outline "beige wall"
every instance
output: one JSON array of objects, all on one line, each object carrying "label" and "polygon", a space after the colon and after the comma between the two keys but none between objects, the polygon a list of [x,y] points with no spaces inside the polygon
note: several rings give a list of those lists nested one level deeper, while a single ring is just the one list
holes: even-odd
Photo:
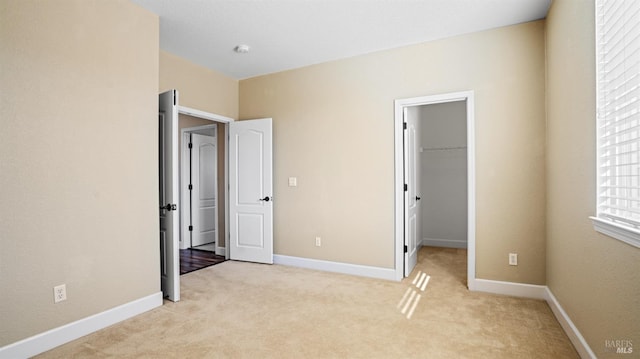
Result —
[{"label": "beige wall", "polygon": [[229,77],[195,64],[187,60],[164,51],[160,51],[160,79],[159,88],[160,92],[172,89],[177,89],[179,93],[179,104],[188,107],[236,119],[238,118],[238,81]]},{"label": "beige wall", "polygon": [[[24,1],[0,0],[0,173],[0,287],[3,291],[0,306],[0,345],[5,345],[160,291],[159,279],[157,153],[158,17],[126,1]],[[67,286],[67,301],[53,304],[53,287],[63,283]]]},{"label": "beige wall", "polygon": [[633,339],[634,355],[640,342],[640,249],[595,232],[588,217],[595,214],[596,173],[595,152],[595,90],[594,1],[554,0],[547,21],[547,60],[548,66],[547,85],[548,121],[547,137],[548,147],[547,176],[548,189],[547,222],[547,284],[599,358],[613,358],[621,355],[605,352],[604,340]]},{"label": "beige wall", "polygon": [[[394,266],[394,187],[393,100],[465,90],[475,90],[477,180],[477,277],[491,279],[538,284],[545,284],[545,182],[544,21],[538,21],[406,47],[240,81],[240,118],[274,117],[274,221],[274,251],[279,254],[389,268]],[[520,266],[508,266],[508,252],[519,252]],[[298,176],[298,187],[287,187],[288,176]],[[322,236],[322,247],[314,247],[315,236]]]},{"label": "beige wall", "polygon": [[[179,114],[179,130],[185,128],[201,126],[210,125],[215,124],[212,121],[192,116],[184,114]],[[183,141],[181,137],[179,142]]]}]

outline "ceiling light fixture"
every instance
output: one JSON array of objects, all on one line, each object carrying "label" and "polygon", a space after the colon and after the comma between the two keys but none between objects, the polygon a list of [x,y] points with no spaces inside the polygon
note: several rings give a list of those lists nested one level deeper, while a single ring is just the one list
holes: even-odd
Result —
[{"label": "ceiling light fixture", "polygon": [[250,49],[250,48],[248,45],[242,44],[235,47],[234,50],[237,53],[241,53],[239,54],[248,53]]}]

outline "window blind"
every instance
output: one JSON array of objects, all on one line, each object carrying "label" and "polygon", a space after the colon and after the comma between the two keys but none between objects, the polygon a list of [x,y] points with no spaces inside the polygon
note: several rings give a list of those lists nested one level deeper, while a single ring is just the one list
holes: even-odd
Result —
[{"label": "window blind", "polygon": [[597,95],[598,177],[597,210],[597,217],[635,228],[640,228],[640,0],[596,0]]}]

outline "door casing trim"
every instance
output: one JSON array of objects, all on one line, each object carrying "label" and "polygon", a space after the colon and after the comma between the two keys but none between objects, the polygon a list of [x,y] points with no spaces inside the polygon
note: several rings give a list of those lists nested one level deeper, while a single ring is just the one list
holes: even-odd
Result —
[{"label": "door casing trim", "polygon": [[[189,236],[188,224],[191,219],[191,213],[185,210],[192,206],[186,199],[190,193],[187,185],[189,182],[189,164],[187,162],[189,154],[188,141],[188,136],[200,130],[209,129],[215,129],[216,147],[216,152],[218,139],[217,128],[218,125],[224,126],[224,124],[219,124],[214,122],[213,124],[184,128],[180,129],[181,146],[180,161],[180,205],[183,210],[180,216],[180,249],[184,249],[188,247],[183,239]],[[219,232],[218,215],[220,202],[219,197],[220,194],[216,190],[216,216],[215,221],[216,227],[216,231]],[[224,247],[220,247],[219,234],[216,232],[216,237],[215,253],[223,256],[225,251]],[[216,167],[216,176],[219,175]],[[216,157],[217,160],[217,152]]]},{"label": "door casing trim", "polygon": [[403,109],[409,107],[460,101],[466,101],[467,127],[467,200],[468,222],[467,285],[470,290],[475,290],[476,238],[476,226],[475,157],[476,153],[475,140],[474,91],[464,91],[394,100],[394,107],[394,225],[395,279],[399,281],[404,278],[404,184],[404,156],[403,133]]},{"label": "door casing trim", "polygon": [[229,239],[229,190],[228,192],[229,184],[228,172],[229,170],[229,161],[228,157],[229,149],[229,124],[236,121],[232,118],[227,117],[183,106],[178,106],[178,113],[187,115],[207,120],[218,123],[225,128],[225,154],[224,158],[225,164],[224,163],[225,173],[224,179],[225,213],[225,230],[224,234],[225,242],[225,251],[224,255],[227,260],[229,259],[229,247],[228,243]]}]

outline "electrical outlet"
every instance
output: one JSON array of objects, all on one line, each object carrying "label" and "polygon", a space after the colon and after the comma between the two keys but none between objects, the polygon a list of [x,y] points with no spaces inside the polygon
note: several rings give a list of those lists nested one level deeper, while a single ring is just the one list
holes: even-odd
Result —
[{"label": "electrical outlet", "polygon": [[66,291],[66,287],[65,283],[60,285],[54,287],[54,303],[58,303],[67,299]]},{"label": "electrical outlet", "polygon": [[516,253],[509,253],[509,265],[516,266],[518,265],[518,254]]},{"label": "electrical outlet", "polygon": [[315,245],[318,247],[322,246],[321,245],[321,237],[315,237]]}]

